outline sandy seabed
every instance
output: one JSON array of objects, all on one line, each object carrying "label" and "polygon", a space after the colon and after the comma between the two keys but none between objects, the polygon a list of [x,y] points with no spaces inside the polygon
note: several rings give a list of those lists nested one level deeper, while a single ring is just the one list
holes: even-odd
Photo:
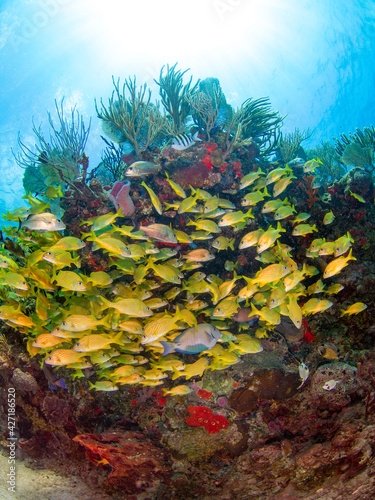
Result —
[{"label": "sandy seabed", "polygon": [[[18,461],[14,464],[16,468],[16,483],[15,492],[9,491],[7,482],[10,465],[8,463],[8,458],[0,455],[0,500],[94,500],[93,493],[85,483],[78,477],[64,477],[45,469],[33,469],[26,466],[25,463]],[[95,493],[95,500],[106,500],[108,496]]]}]

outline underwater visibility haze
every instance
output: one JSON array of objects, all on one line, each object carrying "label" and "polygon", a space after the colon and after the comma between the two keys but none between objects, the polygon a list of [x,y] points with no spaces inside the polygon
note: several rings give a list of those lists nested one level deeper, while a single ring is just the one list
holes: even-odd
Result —
[{"label": "underwater visibility haze", "polygon": [[1,5],[0,60],[2,75],[0,129],[1,173],[0,322],[1,436],[3,477],[0,492],[6,498],[123,499],[369,499],[374,497],[375,396],[374,297],[375,274],[374,187],[374,4],[368,1],[255,1],[237,0],[105,2],[62,0],[4,0]]}]

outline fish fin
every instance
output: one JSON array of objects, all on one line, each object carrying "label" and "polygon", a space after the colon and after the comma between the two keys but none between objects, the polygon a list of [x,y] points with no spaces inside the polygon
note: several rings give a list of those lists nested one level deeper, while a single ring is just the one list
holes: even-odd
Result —
[{"label": "fish fin", "polygon": [[234,248],[235,238],[234,238],[230,240],[228,245],[232,250],[233,252],[234,250]]},{"label": "fish fin", "polygon": [[165,341],[159,341],[159,343],[163,346],[164,350],[162,355],[165,356],[169,354],[174,351],[175,347],[174,343]]}]

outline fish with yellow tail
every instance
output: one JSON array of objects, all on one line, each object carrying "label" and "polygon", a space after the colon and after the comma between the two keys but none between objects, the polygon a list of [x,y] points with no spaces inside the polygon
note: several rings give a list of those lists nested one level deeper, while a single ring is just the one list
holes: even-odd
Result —
[{"label": "fish with yellow tail", "polygon": [[287,265],[283,264],[271,264],[257,273],[256,277],[252,281],[253,284],[258,283],[261,287],[269,283],[277,282],[292,271]]},{"label": "fish with yellow tail", "polygon": [[89,390],[95,389],[97,391],[109,392],[118,390],[118,387],[111,382],[109,381],[98,381],[94,384],[89,381],[88,383],[89,385]]},{"label": "fish with yellow tail", "polygon": [[143,180],[141,184],[145,189],[146,189],[149,194],[152,203],[155,209],[159,215],[162,215],[163,211],[161,203],[155,192],[148,186],[146,184]]},{"label": "fish with yellow tail", "polygon": [[167,181],[173,190],[178,196],[182,198],[186,198],[186,194],[184,190],[180,185],[175,182],[171,180],[167,172],[165,172],[167,179]]},{"label": "fish with yellow tail", "polygon": [[100,299],[103,305],[102,310],[106,309],[111,308],[115,309],[121,313],[129,316],[130,317],[144,317],[151,316],[153,313],[151,309],[141,300],[136,298],[127,298],[121,299],[115,302],[112,302],[102,296]]},{"label": "fish with yellow tail", "polygon": [[338,257],[346,253],[354,242],[354,240],[351,236],[349,232],[347,232],[347,234],[335,240],[335,244],[334,257]]},{"label": "fish with yellow tail", "polygon": [[264,175],[264,173],[259,167],[257,172],[251,172],[241,178],[239,188],[241,190],[247,187],[256,181],[260,176],[260,175]]},{"label": "fish with yellow tail", "polygon": [[294,227],[292,234],[294,236],[304,236],[315,231],[318,231],[315,224],[312,226],[308,224],[298,224],[298,225]]},{"label": "fish with yellow tail", "polygon": [[356,260],[356,258],[352,256],[352,249],[350,249],[350,251],[347,257],[345,257],[341,256],[334,260],[329,263],[326,267],[323,274],[323,278],[326,279],[335,275],[341,272],[342,269],[347,266],[350,260]]},{"label": "fish with yellow tail", "polygon": [[188,394],[192,392],[193,390],[192,388],[186,385],[178,385],[169,390],[165,389],[162,389],[164,395],[177,396],[187,395]]},{"label": "fish with yellow tail", "polygon": [[244,227],[249,219],[254,217],[252,214],[251,208],[250,210],[249,208],[248,212],[244,213],[241,211],[235,211],[229,212],[223,216],[220,220],[218,224],[219,227],[236,226],[240,225]]},{"label": "fish with yellow tail", "polygon": [[357,314],[367,309],[367,305],[363,303],[359,302],[357,302],[348,307],[346,310],[341,310],[341,314],[340,317],[345,316],[343,315],[349,314],[347,315]]},{"label": "fish with yellow tail", "polygon": [[121,330],[118,335],[112,338],[105,337],[100,334],[91,334],[80,338],[78,342],[73,346],[73,350],[79,352],[89,352],[107,348],[112,344],[124,345],[124,342],[120,341],[123,334]]},{"label": "fish with yellow tail", "polygon": [[202,357],[195,362],[191,364],[187,364],[184,370],[180,371],[174,368],[174,374],[171,379],[174,380],[180,377],[184,377],[185,379],[189,379],[193,377],[202,375],[209,365],[209,361],[206,357]]},{"label": "fish with yellow tail", "polygon": [[178,307],[174,316],[166,314],[160,318],[152,321],[146,324],[142,337],[141,344],[144,345],[153,342],[157,340],[168,333],[175,328],[176,324],[180,321],[184,319],[184,317]]},{"label": "fish with yellow tail", "polygon": [[323,223],[324,225],[328,225],[332,223],[335,218],[334,213],[333,215],[332,209],[331,211],[325,214],[323,219]]},{"label": "fish with yellow tail", "polygon": [[276,240],[280,237],[280,233],[286,231],[282,227],[278,221],[277,226],[277,228],[275,229],[271,227],[260,236],[258,240],[257,247],[257,253],[259,254],[263,252],[265,250],[271,247]]},{"label": "fish with yellow tail", "polygon": [[57,349],[48,355],[44,361],[46,365],[47,364],[54,366],[64,366],[69,364],[78,362],[86,353],[77,352],[70,349]]},{"label": "fish with yellow tail", "polygon": [[[87,330],[93,329],[101,325],[105,327],[110,328],[110,320],[109,315],[99,320],[97,320],[94,316],[74,314],[67,317],[57,328],[59,330],[66,330],[72,332],[81,332]],[[55,329],[50,332],[54,335]]]}]

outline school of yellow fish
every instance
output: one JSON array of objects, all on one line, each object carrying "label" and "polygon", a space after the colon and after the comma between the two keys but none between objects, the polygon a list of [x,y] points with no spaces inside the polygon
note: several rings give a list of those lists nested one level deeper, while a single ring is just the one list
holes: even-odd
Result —
[{"label": "school of yellow fish", "polygon": [[[91,368],[96,381],[89,388],[105,391],[117,390],[121,385],[137,384],[146,386],[173,385],[170,380],[188,380],[209,370],[221,370],[240,361],[240,356],[262,351],[261,339],[285,316],[289,317],[297,328],[301,328],[303,317],[324,311],[333,305],[329,297],[343,289],[342,285],[325,280],[337,275],[353,259],[351,245],[353,241],[349,233],[331,242],[314,238],[305,255],[310,258],[325,256],[328,262],[322,276],[316,267],[304,263],[301,268],[293,258],[293,248],[282,243],[282,234],[287,231],[292,234],[298,248],[302,237],[317,230],[316,226],[308,224],[309,213],[298,214],[286,197],[283,201],[280,196],[295,178],[289,166],[265,174],[260,169],[241,178],[239,191],[248,190],[241,201],[242,211],[227,199],[212,195],[205,190],[191,188],[190,196],[177,184],[168,179],[178,201],[163,207],[155,192],[143,182],[157,213],[161,214],[166,209],[188,215],[187,232],[158,223],[146,225],[136,232],[133,226],[115,225],[122,212],[104,214],[84,222],[91,230],[79,238],[61,235],[65,225],[48,211],[48,205],[36,198],[27,196],[31,208],[23,208],[7,214],[8,220],[22,220],[22,228],[9,227],[3,232],[20,243],[26,257],[17,256],[4,249],[0,250],[0,291],[3,303],[0,307],[0,319],[25,334],[29,353],[49,365],[71,368],[73,378],[84,377],[84,370]],[[237,262],[227,262],[225,268],[234,270],[231,278],[224,281],[218,275],[205,273],[205,263],[213,260],[218,252],[237,249],[246,253],[249,247],[255,247],[262,268],[252,277],[236,275]],[[80,271],[82,250],[86,245],[107,255],[111,266],[109,272],[99,271],[86,274]],[[259,324],[252,330],[234,335],[238,328],[232,316],[242,307],[249,307],[250,314],[259,317]],[[253,217],[252,209],[259,204],[263,214],[273,214],[276,227],[259,228],[246,232],[246,227]],[[180,385],[164,392],[173,395],[191,392],[188,386]],[[340,314],[356,314],[366,308],[365,304],[358,303]],[[316,281],[306,288],[303,281],[316,275]],[[199,329],[197,315],[204,318],[206,329]],[[333,223],[333,213],[329,212],[322,223]],[[161,245],[162,243],[184,245],[182,250]],[[170,353],[163,355],[167,345]],[[247,322],[239,325],[246,330]],[[184,348],[182,333],[186,333]],[[179,351],[190,355],[179,356]]]}]

